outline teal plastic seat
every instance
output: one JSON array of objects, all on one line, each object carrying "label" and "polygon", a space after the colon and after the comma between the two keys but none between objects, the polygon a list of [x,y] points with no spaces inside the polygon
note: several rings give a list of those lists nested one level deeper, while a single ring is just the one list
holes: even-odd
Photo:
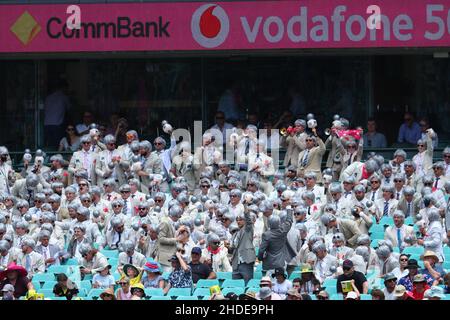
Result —
[{"label": "teal plastic seat", "polygon": [[193,296],[200,297],[198,296],[206,297],[204,296],[210,297],[210,290],[207,288],[199,288],[195,289],[195,290],[192,295]]},{"label": "teal plastic seat", "polygon": [[115,270],[117,268],[118,262],[118,258],[109,258],[108,261],[108,263],[112,266],[112,270]]},{"label": "teal plastic seat", "polygon": [[331,286],[332,286],[336,287],[337,283],[337,279],[325,279],[322,285],[323,287],[327,287],[327,288]]},{"label": "teal plastic seat", "polygon": [[260,281],[260,279],[250,279],[247,284],[246,286],[249,287],[259,287]]},{"label": "teal plastic seat", "polygon": [[223,280],[232,279],[232,272],[216,272],[217,278],[219,280]]},{"label": "teal plastic seat", "polygon": [[240,287],[244,288],[245,286],[245,281],[242,279],[226,279],[222,285],[222,288],[233,287]]},{"label": "teal plastic seat", "polygon": [[450,294],[445,294],[445,298],[442,300],[450,300]]},{"label": "teal plastic seat", "polygon": [[442,265],[443,269],[447,271],[448,272],[450,272],[450,261],[444,261]]},{"label": "teal plastic seat", "polygon": [[371,241],[371,245],[370,243],[371,248],[376,248],[378,247],[378,243],[379,239],[375,239]]},{"label": "teal plastic seat", "polygon": [[102,253],[105,257],[109,259],[111,258],[118,259],[119,254],[118,250],[105,250],[105,249],[99,252]]},{"label": "teal plastic seat", "polygon": [[380,240],[384,239],[384,232],[374,232],[370,234],[370,239],[373,240]]},{"label": "teal plastic seat", "polygon": [[325,290],[329,295],[330,296],[337,293],[337,289],[336,285],[332,286],[331,285],[326,287],[325,286]]},{"label": "teal plastic seat", "polygon": [[38,273],[33,276],[32,280],[38,282],[56,281],[55,275],[52,273]]},{"label": "teal plastic seat", "polygon": [[255,271],[262,271],[262,263],[260,263],[256,266]]},{"label": "teal plastic seat", "polygon": [[301,274],[300,271],[294,271],[290,274],[289,279],[290,280],[292,280],[296,278],[301,278]]},{"label": "teal plastic seat", "polygon": [[394,225],[394,222],[392,217],[388,217],[386,216],[381,218],[379,224],[382,225],[386,225],[390,226]]},{"label": "teal plastic seat", "polygon": [[168,291],[167,296],[173,297],[176,296],[191,296],[191,288],[172,288]]},{"label": "teal plastic seat", "polygon": [[239,295],[245,293],[245,288],[243,287],[227,287],[222,290],[222,294],[225,295],[226,295],[231,292],[237,294],[235,295]]},{"label": "teal plastic seat", "polygon": [[264,276],[263,275],[262,271],[255,271],[253,275],[253,278],[256,279],[260,279]]},{"label": "teal plastic seat", "polygon": [[402,253],[407,254],[415,255],[419,255],[419,256],[423,254],[424,252],[424,247],[420,246],[415,246],[411,247],[405,247],[402,252]]},{"label": "teal plastic seat", "polygon": [[410,216],[406,218],[404,222],[405,224],[410,225],[414,225],[414,219]]},{"label": "teal plastic seat", "polygon": [[52,297],[51,300],[63,300],[67,301],[67,298],[65,297]]},{"label": "teal plastic seat", "polygon": [[168,296],[153,296],[148,300],[170,300],[172,299]]},{"label": "teal plastic seat", "polygon": [[71,258],[67,260],[63,265],[69,266],[70,265],[78,265],[78,260],[75,258]]},{"label": "teal plastic seat", "polygon": [[57,281],[47,281],[43,284],[42,289],[49,289],[53,290],[54,286],[57,284]]},{"label": "teal plastic seat", "polygon": [[330,296],[330,300],[344,300],[343,297],[343,295],[341,294],[335,293],[337,294],[333,294]]},{"label": "teal plastic seat", "polygon": [[100,295],[104,290],[105,289],[100,289],[94,288],[96,289],[91,289],[89,293],[88,292],[88,297],[92,298],[94,300],[100,296]]},{"label": "teal plastic seat", "polygon": [[91,281],[87,280],[82,280],[84,281],[80,281],[79,289],[83,289],[87,292],[90,292],[92,288],[92,284]]},{"label": "teal plastic seat", "polygon": [[197,297],[193,296],[179,296],[175,299],[178,300],[198,300]]},{"label": "teal plastic seat", "polygon": [[145,288],[144,291],[146,295],[151,297],[154,296],[163,296],[165,295],[163,289],[159,288]]},{"label": "teal plastic seat", "polygon": [[77,267],[75,267],[66,265],[53,265],[49,267],[47,271],[49,273],[58,274],[63,273],[67,275],[72,270]]},{"label": "teal plastic seat", "polygon": [[199,279],[196,285],[198,287],[196,288],[204,287],[208,288],[212,286],[219,285],[219,281],[216,279]]},{"label": "teal plastic seat", "polygon": [[360,296],[360,300],[372,300],[372,296],[369,294],[361,294]]},{"label": "teal plastic seat", "polygon": [[165,280],[167,280],[169,278],[170,274],[170,272],[164,272],[162,275]]},{"label": "teal plastic seat", "polygon": [[450,247],[447,245],[443,247],[443,253],[446,255],[450,255]]},{"label": "teal plastic seat", "polygon": [[32,283],[32,284],[35,289],[36,290],[40,289],[42,286],[40,282],[38,281],[33,280]]},{"label": "teal plastic seat", "polygon": [[385,230],[384,225],[377,224],[374,224],[370,227],[369,231],[370,233],[377,232],[384,232]]},{"label": "teal plastic seat", "polygon": [[48,298],[53,297],[55,296],[53,292],[53,288],[51,289],[41,289],[36,292],[43,294],[44,294],[44,298]]}]

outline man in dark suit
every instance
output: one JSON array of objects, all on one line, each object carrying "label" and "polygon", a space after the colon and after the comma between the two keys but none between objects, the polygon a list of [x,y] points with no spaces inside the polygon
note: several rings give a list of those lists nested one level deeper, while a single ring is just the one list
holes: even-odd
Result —
[{"label": "man in dark suit", "polygon": [[229,251],[232,255],[231,259],[233,272],[231,277],[234,279],[244,279],[246,283],[253,278],[254,264],[256,259],[255,250],[253,243],[254,225],[249,211],[247,207],[245,207],[244,214],[238,214],[236,219],[239,229],[240,230],[233,234]]},{"label": "man in dark suit", "polygon": [[286,217],[284,221],[281,221],[280,217],[272,215],[269,219],[269,230],[263,233],[258,255],[258,259],[263,262],[263,272],[279,268],[285,268],[287,263],[292,260],[296,253],[287,240],[287,236],[293,222],[293,209],[289,206],[286,210]]},{"label": "man in dark suit", "polygon": [[46,269],[51,265],[59,265],[62,258],[62,253],[58,246],[51,244],[49,244],[50,234],[47,230],[40,231],[39,237],[40,245],[36,246],[35,251],[42,255],[44,258]]}]

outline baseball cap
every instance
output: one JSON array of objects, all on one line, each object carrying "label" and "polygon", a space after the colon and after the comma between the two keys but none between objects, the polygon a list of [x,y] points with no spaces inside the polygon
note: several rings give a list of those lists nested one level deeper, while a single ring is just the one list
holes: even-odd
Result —
[{"label": "baseball cap", "polygon": [[389,273],[385,275],[384,280],[384,281],[388,281],[393,279],[396,280],[397,280],[397,278],[393,273]]},{"label": "baseball cap", "polygon": [[195,247],[191,250],[191,254],[200,254],[202,253],[202,249],[199,247]]},{"label": "baseball cap", "polygon": [[4,292],[9,292],[7,291],[14,292],[15,290],[14,286],[10,285],[12,284],[5,284],[2,290]]},{"label": "baseball cap", "polygon": [[352,261],[348,259],[346,259],[345,261],[344,259],[343,266],[342,264],[343,268],[347,268],[349,269],[353,267],[354,265]]},{"label": "baseball cap", "polygon": [[422,274],[419,274],[415,275],[413,279],[413,283],[427,282],[426,281],[425,276]]},{"label": "baseball cap", "polygon": [[394,292],[394,296],[397,297],[403,297],[403,296],[406,292],[406,288],[402,285],[397,285],[395,288]]}]

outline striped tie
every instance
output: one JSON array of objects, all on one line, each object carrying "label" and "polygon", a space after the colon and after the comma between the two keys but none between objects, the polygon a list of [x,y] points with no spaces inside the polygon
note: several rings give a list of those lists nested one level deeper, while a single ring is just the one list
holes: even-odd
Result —
[{"label": "striped tie", "polygon": [[384,205],[383,214],[383,216],[387,216],[388,214],[389,208],[389,204],[387,200]]}]

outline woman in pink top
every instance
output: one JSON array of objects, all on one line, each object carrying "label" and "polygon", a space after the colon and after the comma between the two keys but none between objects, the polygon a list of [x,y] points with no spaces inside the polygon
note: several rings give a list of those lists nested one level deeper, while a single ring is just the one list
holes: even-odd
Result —
[{"label": "woman in pink top", "polygon": [[117,300],[131,300],[132,295],[130,289],[130,280],[128,277],[124,277],[119,280],[118,283],[120,286],[120,287],[116,292],[116,296]]}]

